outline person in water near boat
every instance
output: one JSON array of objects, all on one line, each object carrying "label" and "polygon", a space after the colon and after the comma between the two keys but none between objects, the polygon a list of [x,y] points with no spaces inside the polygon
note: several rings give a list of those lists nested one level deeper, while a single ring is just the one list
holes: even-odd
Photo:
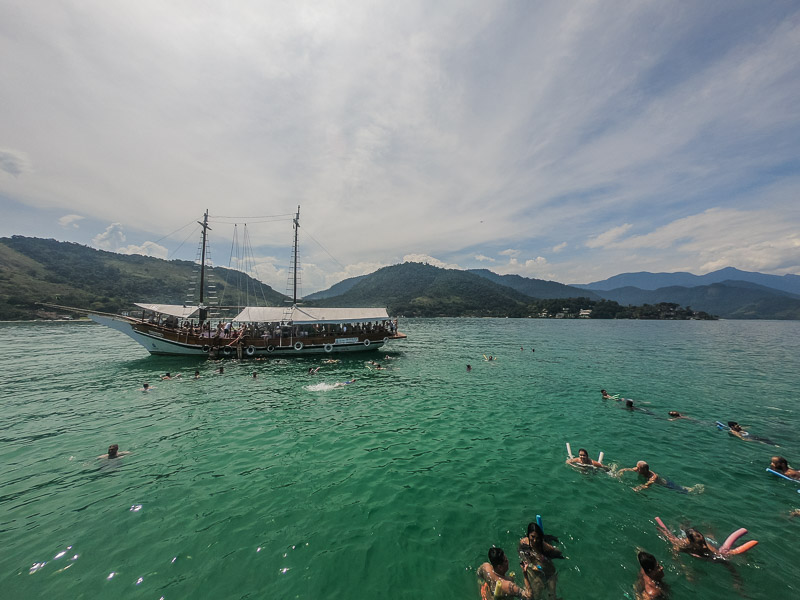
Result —
[{"label": "person in water near boat", "polygon": [[131,453],[128,451],[121,451],[120,453],[118,444],[113,444],[108,447],[108,453],[97,457],[100,459],[114,459]]},{"label": "person in water near boat", "polygon": [[512,576],[508,573],[509,563],[507,556],[501,548],[491,547],[488,552],[489,561],[480,565],[477,572],[481,585],[480,591],[482,600],[491,600],[495,598],[517,598],[529,599],[533,597],[530,585],[526,575],[524,589],[514,583]]},{"label": "person in water near boat", "polygon": [[745,441],[757,441],[768,445],[779,446],[776,443],[766,438],[754,435],[744,430],[736,421],[729,421],[728,423],[729,433]]},{"label": "person in water near boat", "polygon": [[257,379],[257,372],[253,372],[252,375],[252,377],[253,379]]},{"label": "person in water near boat", "polygon": [[578,456],[573,458],[567,459],[565,463],[578,466],[589,466],[603,469],[607,471],[611,469],[600,462],[589,458],[588,451],[581,447],[578,452]]},{"label": "person in water near boat", "polygon": [[772,456],[769,468],[785,476],[793,479],[800,480],[800,471],[789,467],[787,459],[781,456]]},{"label": "person in water near boat", "polygon": [[200,377],[200,372],[197,370],[195,370],[193,378],[195,379],[199,379],[201,376]]},{"label": "person in water near boat", "polygon": [[218,374],[224,374],[224,367],[222,366],[220,366],[216,372]]},{"label": "person in water near boat", "polygon": [[138,390],[144,392],[148,392],[155,388],[150,386],[150,384],[145,382],[144,384],[143,382],[143,387]]},{"label": "person in water near boat", "polygon": [[684,493],[688,493],[696,489],[702,489],[697,486],[690,488],[686,488],[660,476],[656,473],[651,471],[647,462],[643,461],[638,461],[635,467],[631,468],[623,468],[616,472],[618,476],[626,472],[635,472],[641,477],[645,479],[645,483],[636,486],[632,489],[637,492],[648,488],[654,484],[658,484],[671,489]]},{"label": "person in water near boat", "polygon": [[180,378],[182,374],[178,373],[173,376],[170,372],[166,372],[164,376],[160,376],[162,380],[168,380],[178,378]]},{"label": "person in water near boat", "polygon": [[652,554],[644,551],[639,551],[637,557],[640,568],[637,581],[634,588],[637,600],[646,600],[666,597],[666,591],[664,583],[663,585],[664,572],[663,568]]},{"label": "person in water near boat", "polygon": [[338,382],[334,384],[334,387],[343,387],[350,384],[354,383],[357,379],[353,378],[350,380],[342,382]]},{"label": "person in water near boat", "polygon": [[520,540],[518,550],[526,581],[530,586],[534,598],[544,598],[555,600],[556,596],[557,573],[552,558],[563,558],[562,552],[545,541],[545,536],[541,527],[535,522],[530,522],[527,529],[527,536]]}]

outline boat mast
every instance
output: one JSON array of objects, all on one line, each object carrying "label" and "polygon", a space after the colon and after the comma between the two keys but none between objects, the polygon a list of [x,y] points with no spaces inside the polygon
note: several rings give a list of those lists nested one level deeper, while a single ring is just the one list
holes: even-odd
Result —
[{"label": "boat mast", "polygon": [[206,308],[203,303],[204,301],[204,282],[207,241],[207,232],[210,228],[208,224],[208,209],[204,213],[203,222],[197,222],[203,228],[202,235],[202,246],[200,272],[200,289],[199,304],[200,314],[199,316],[201,325],[205,321],[207,314]]},{"label": "boat mast", "polygon": [[299,218],[300,206],[298,205],[296,216],[293,221],[294,225],[294,251],[293,280],[293,305],[297,305],[297,280],[298,258],[298,240]]}]

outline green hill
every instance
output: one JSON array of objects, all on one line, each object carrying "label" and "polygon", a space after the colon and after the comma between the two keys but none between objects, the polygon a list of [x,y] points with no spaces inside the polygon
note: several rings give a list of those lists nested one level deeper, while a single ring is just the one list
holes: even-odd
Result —
[{"label": "green hill", "polygon": [[533,298],[542,299],[587,298],[594,300],[600,300],[600,296],[591,291],[574,287],[556,282],[524,277],[515,274],[499,275],[487,269],[472,269],[468,271],[497,283],[512,288],[525,295]]},{"label": "green hill", "polygon": [[[36,303],[44,302],[114,313],[127,309],[135,302],[182,304],[187,300],[187,291],[196,266],[190,261],[170,261],[138,255],[125,255],[93,249],[79,244],[46,239],[14,236],[10,238],[0,238],[0,320],[28,319],[49,315]],[[285,299],[284,295],[238,271],[216,267],[205,271],[217,287],[217,295],[221,302],[227,305],[266,303],[270,305],[281,305]]]},{"label": "green hill", "polygon": [[419,263],[404,263],[383,268],[363,278],[341,295],[307,303],[335,307],[386,306],[391,314],[401,314],[407,316],[503,316],[520,317],[529,316],[533,310],[531,298],[509,287],[497,284],[474,273],[462,270],[444,269]]}]

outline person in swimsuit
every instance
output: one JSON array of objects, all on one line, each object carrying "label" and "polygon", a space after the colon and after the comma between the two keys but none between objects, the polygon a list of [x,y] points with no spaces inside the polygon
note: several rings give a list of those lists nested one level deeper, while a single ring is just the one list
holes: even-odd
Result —
[{"label": "person in swimsuit", "polygon": [[606,390],[602,388],[601,392],[603,401],[604,400],[619,400],[619,398],[610,396]]},{"label": "person in swimsuit", "polygon": [[107,454],[101,455],[97,458],[102,459],[114,459],[126,455],[131,453],[128,451],[119,452],[119,448],[118,444],[114,444],[109,446]]},{"label": "person in swimsuit", "polygon": [[492,600],[496,598],[517,598],[531,599],[532,595],[530,586],[526,575],[525,582],[525,588],[518,587],[508,575],[509,561],[503,550],[492,546],[488,553],[489,562],[483,563],[476,572],[481,582],[481,587],[480,591],[482,600]]},{"label": "person in swimsuit", "polygon": [[561,551],[547,543],[541,527],[537,523],[533,522],[528,525],[526,537],[521,539],[518,547],[521,564],[524,570],[526,583],[530,585],[534,598],[545,598],[549,600],[556,600],[557,573],[552,558],[563,558]]},{"label": "person in swimsuit", "polygon": [[672,421],[680,419],[691,419],[678,411],[669,411],[668,414],[670,418],[669,420]]},{"label": "person in swimsuit", "polygon": [[663,568],[652,554],[643,551],[639,551],[637,556],[640,568],[637,582],[635,588],[636,600],[646,600],[666,597],[666,592],[663,582],[664,572]]},{"label": "person in swimsuit", "polygon": [[638,461],[635,468],[625,468],[621,469],[616,473],[619,475],[625,472],[635,472],[646,479],[645,483],[634,487],[633,490],[638,492],[651,486],[655,483],[683,493],[688,493],[693,490],[698,491],[702,490],[702,486],[696,486],[693,488],[687,488],[679,485],[669,480],[663,478],[649,469],[649,465],[644,461]]},{"label": "person in swimsuit", "polygon": [[686,553],[698,558],[713,559],[722,556],[717,548],[708,543],[703,534],[693,528],[689,528],[685,530],[686,538],[679,538],[670,532],[662,529],[662,533],[666,536],[676,551]]},{"label": "person in swimsuit", "polygon": [[793,479],[800,480],[800,471],[790,468],[786,459],[781,456],[772,456],[769,468],[775,471]]},{"label": "person in swimsuit", "polygon": [[741,426],[737,422],[733,421],[728,421],[729,432],[733,435],[744,440],[750,438],[749,432],[743,430]]},{"label": "person in swimsuit", "polygon": [[587,467],[592,466],[590,467],[600,468],[608,471],[610,468],[595,460],[589,458],[587,449],[580,448],[577,457],[569,459],[567,459],[566,463],[578,466]]}]

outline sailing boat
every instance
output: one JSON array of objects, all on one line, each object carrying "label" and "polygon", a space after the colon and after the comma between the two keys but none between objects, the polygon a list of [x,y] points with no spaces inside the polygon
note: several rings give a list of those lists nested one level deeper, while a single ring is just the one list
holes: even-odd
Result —
[{"label": "sailing boat", "polygon": [[[299,205],[294,219],[293,292],[290,306],[246,306],[229,320],[218,313],[216,322],[212,322],[213,313],[204,293],[208,223],[208,210],[200,223],[202,229],[199,302],[196,306],[135,303],[142,313],[119,315],[77,309],[96,322],[126,334],[154,355],[206,355],[210,357],[259,357],[285,355],[338,354],[348,352],[376,351],[390,341],[407,338],[397,330],[397,319],[391,319],[385,308],[323,308],[302,306],[297,296]],[[222,311],[227,307],[213,307]]]}]

